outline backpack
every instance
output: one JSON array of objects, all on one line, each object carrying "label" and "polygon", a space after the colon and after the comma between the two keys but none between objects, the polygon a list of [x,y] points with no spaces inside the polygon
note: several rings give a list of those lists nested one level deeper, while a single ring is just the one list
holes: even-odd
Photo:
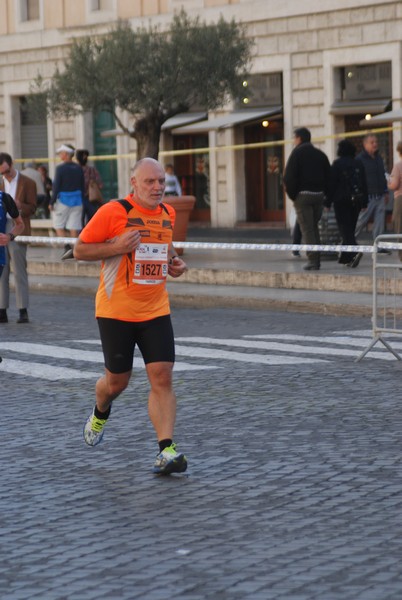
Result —
[{"label": "backpack", "polygon": [[363,204],[364,194],[364,186],[362,178],[362,173],[360,168],[356,165],[342,171],[343,191],[344,200],[351,203],[355,206],[360,206]]}]

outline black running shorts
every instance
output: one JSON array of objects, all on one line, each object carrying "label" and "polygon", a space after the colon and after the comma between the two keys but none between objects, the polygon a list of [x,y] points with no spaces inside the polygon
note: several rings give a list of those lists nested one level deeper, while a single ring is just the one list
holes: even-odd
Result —
[{"label": "black running shorts", "polygon": [[175,362],[174,335],[170,315],[167,315],[143,322],[130,322],[107,318],[97,317],[98,324],[106,368],[112,373],[118,374],[128,372],[133,368],[134,350],[137,345],[143,357],[145,364],[156,362]]}]

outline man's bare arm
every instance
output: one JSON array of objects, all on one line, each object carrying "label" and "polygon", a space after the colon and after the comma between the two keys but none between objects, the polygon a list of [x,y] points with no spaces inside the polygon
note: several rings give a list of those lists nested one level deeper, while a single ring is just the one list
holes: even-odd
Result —
[{"label": "man's bare arm", "polygon": [[105,242],[95,243],[85,243],[79,237],[74,247],[74,257],[79,260],[94,261],[101,260],[109,257],[126,254],[134,251],[140,243],[141,239],[140,233],[136,230],[129,230],[121,235]]}]

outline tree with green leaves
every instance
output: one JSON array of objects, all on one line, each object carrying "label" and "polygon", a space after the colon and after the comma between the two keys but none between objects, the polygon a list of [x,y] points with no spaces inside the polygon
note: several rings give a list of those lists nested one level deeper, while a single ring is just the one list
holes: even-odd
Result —
[{"label": "tree with green leaves", "polygon": [[[217,23],[208,24],[197,17],[191,20],[183,10],[173,17],[170,27],[166,30],[151,25],[134,31],[127,23],[120,23],[106,35],[84,37],[74,41],[63,70],[57,69],[47,86],[40,74],[36,81],[36,91],[46,92],[48,111],[54,116],[69,116],[87,111],[96,114],[101,111],[109,111],[125,134],[132,136],[137,142],[137,157],[158,157],[160,134],[163,123],[176,114],[189,111],[192,107],[201,106],[210,111],[224,105],[229,99],[240,95],[241,83],[251,60],[252,42],[247,36],[244,27],[233,20],[229,22],[221,17]],[[126,111],[132,118],[132,125],[127,128],[120,117],[121,110]]]}]

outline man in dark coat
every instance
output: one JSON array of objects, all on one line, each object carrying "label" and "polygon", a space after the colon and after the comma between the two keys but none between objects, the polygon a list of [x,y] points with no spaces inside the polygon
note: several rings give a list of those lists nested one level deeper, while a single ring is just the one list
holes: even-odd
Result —
[{"label": "man in dark coat", "polygon": [[[305,244],[320,245],[320,238],[318,226],[322,213],[324,200],[329,191],[330,164],[326,155],[312,144],[310,131],[303,127],[294,130],[295,147],[289,158],[285,169],[284,180],[288,196],[293,200],[298,221],[302,232],[302,236]],[[307,251],[308,263],[304,266],[304,270],[318,270],[320,266],[320,252]]]}]

